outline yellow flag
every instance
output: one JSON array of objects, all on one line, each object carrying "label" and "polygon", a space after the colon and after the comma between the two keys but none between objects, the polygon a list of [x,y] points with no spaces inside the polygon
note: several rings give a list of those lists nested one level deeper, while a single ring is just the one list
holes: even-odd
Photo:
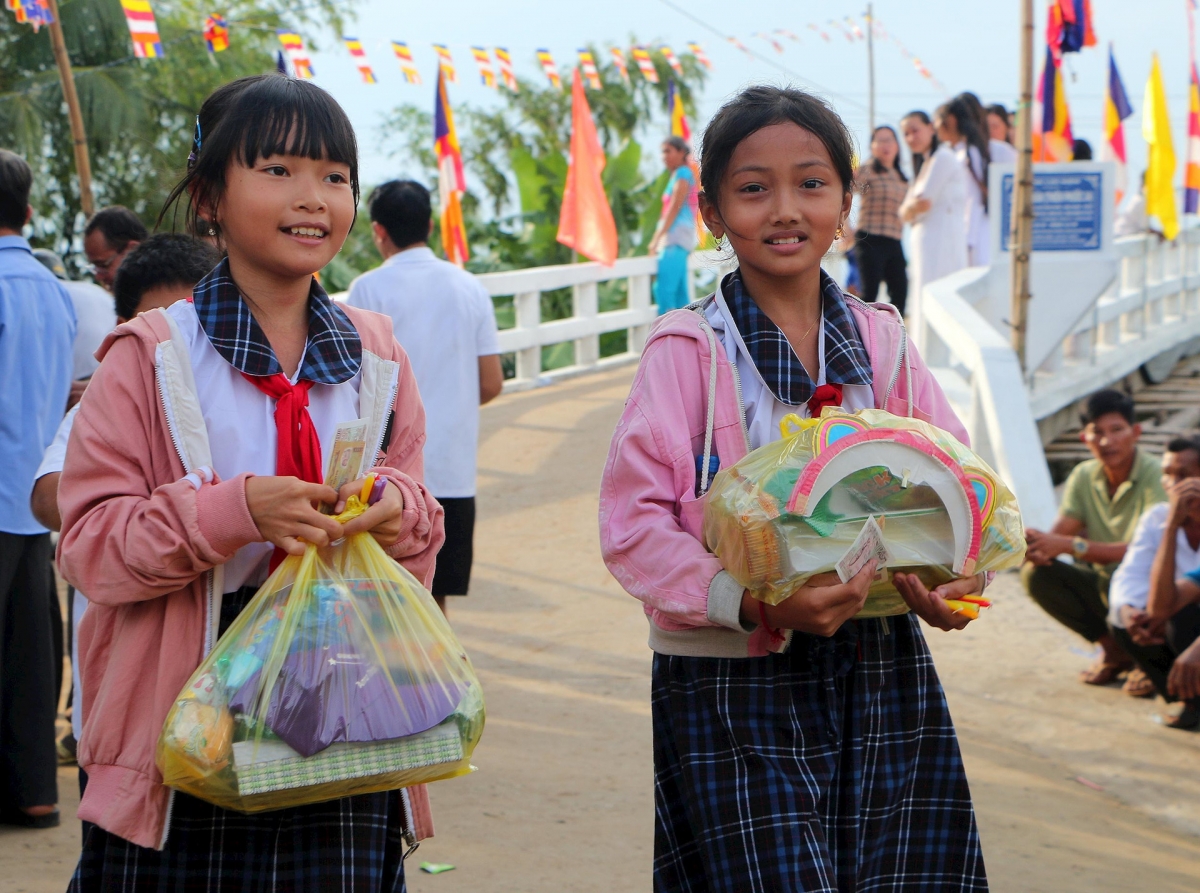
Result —
[{"label": "yellow flag", "polygon": [[1151,73],[1145,89],[1142,129],[1149,155],[1146,173],[1146,213],[1159,219],[1165,238],[1173,240],[1179,231],[1179,226],[1173,182],[1176,165],[1165,90],[1158,58],[1154,53]]}]

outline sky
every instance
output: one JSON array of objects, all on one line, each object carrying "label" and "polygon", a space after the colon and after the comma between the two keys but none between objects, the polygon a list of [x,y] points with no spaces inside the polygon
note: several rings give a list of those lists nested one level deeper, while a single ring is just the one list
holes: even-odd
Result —
[{"label": "sky", "polygon": [[[362,41],[379,81],[366,86],[336,35],[318,32],[305,35],[316,49],[312,54],[317,83],[331,91],[349,112],[360,139],[364,184],[377,183],[411,169],[380,136],[380,121],[396,105],[412,102],[432,109],[436,68],[432,42],[447,44],[454,56],[460,83],[450,86],[451,103],[485,107],[499,102],[495,93],[481,84],[468,48],[473,45],[508,47],[520,77],[541,77],[534,50],[548,47],[562,70],[573,61],[577,47],[666,43],[682,54],[688,41],[701,42],[715,67],[700,98],[692,130],[699,130],[718,106],[746,85],[763,82],[804,86],[829,98],[864,148],[868,140],[868,84],[865,42],[850,42],[827,21],[863,14],[866,2],[797,0],[787,4],[722,3],[717,0],[603,0],[597,4],[554,0],[458,0],[450,5],[404,0],[356,0],[346,31]],[[890,40],[876,40],[876,122],[894,124],[911,109],[933,110],[951,94],[972,89],[987,103],[1000,102],[1012,109],[1019,92],[1019,0],[874,0],[874,17],[932,72],[946,93],[921,76]],[[1091,0],[1098,45],[1067,58],[1066,89],[1076,137],[1087,138],[1098,152],[1102,137],[1102,111],[1110,41],[1135,114],[1125,122],[1131,181],[1145,164],[1145,145],[1140,135],[1143,95],[1153,52],[1159,53],[1167,90],[1180,182],[1186,153],[1188,54],[1187,0]],[[421,86],[406,85],[389,46],[392,39],[408,42],[425,82]],[[1043,59],[1046,0],[1035,0],[1035,57],[1039,71]],[[803,42],[781,39],[785,52],[780,54],[754,32],[792,30]],[[733,35],[762,56],[752,59],[723,39]],[[832,39],[826,43],[808,24],[820,25]]]}]

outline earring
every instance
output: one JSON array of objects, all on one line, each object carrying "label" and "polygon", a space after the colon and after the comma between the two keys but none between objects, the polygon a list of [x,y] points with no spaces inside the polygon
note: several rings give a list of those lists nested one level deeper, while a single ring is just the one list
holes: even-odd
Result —
[{"label": "earring", "polygon": [[835,239],[842,239],[844,235],[844,230],[840,223],[835,232]]}]

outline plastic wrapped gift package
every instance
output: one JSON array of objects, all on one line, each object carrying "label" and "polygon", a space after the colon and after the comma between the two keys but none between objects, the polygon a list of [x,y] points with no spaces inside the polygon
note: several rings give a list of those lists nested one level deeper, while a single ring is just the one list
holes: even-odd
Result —
[{"label": "plastic wrapped gift package", "polygon": [[[166,784],[220,806],[245,812],[282,808],[453,777],[471,771],[470,758],[484,727],[484,703],[476,673],[431,595],[365,532],[321,550],[310,546],[303,556],[285,559],[217,643],[170,709],[156,750],[157,763]],[[344,522],[362,509],[355,498],[340,521]]]},{"label": "plastic wrapped gift package", "polygon": [[984,461],[946,432],[930,424],[872,409],[852,413],[829,407],[816,419],[784,418],[784,437],[753,451],[716,475],[705,502],[704,529],[706,544],[732,576],[760,600],[777,605],[814,575],[835,571],[873,517],[882,532],[887,553],[886,572],[877,574],[860,617],[902,614],[909,609],[891,582],[894,572],[916,573],[930,586],[956,577],[1020,566],[1025,554],[1024,531],[1015,496]]}]

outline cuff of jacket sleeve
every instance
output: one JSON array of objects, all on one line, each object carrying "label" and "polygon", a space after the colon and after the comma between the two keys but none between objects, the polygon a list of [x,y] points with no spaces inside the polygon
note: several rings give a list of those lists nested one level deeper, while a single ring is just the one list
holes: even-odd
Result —
[{"label": "cuff of jacket sleeve", "polygon": [[200,531],[213,550],[221,554],[231,556],[244,545],[264,540],[249,511],[245,490],[248,473],[244,473],[229,480],[202,486],[196,493],[197,518]]},{"label": "cuff of jacket sleeve", "polygon": [[742,623],[740,617],[741,606],[744,589],[727,571],[722,570],[715,575],[709,586],[706,613],[707,619],[712,623],[742,632],[751,632],[758,626],[755,624],[747,626]]}]

